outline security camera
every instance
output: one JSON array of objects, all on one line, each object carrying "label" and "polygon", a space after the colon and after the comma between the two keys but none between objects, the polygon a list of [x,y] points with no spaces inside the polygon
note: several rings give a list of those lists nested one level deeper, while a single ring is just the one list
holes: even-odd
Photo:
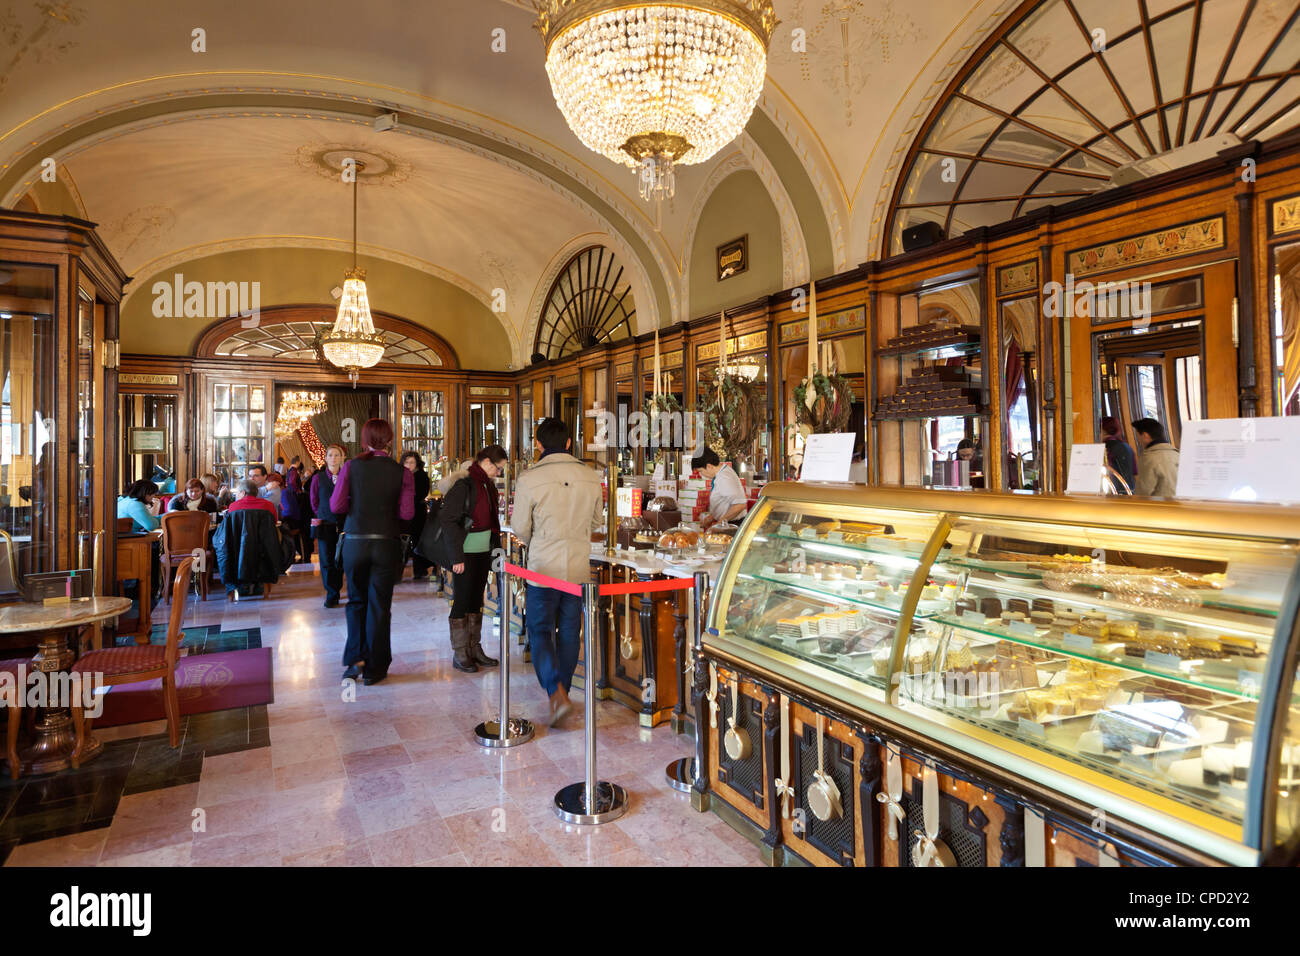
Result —
[{"label": "security camera", "polygon": [[398,113],[392,112],[378,116],[374,119],[373,128],[379,132],[392,130],[397,128],[398,124]]}]

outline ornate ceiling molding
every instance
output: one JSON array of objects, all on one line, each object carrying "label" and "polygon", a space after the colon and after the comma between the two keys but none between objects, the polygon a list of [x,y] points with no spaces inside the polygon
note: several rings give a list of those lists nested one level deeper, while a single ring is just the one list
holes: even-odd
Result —
[{"label": "ornate ceiling molding", "polygon": [[[0,170],[11,168],[28,156],[29,162],[11,182],[1,204],[10,208],[33,183],[40,168],[35,158],[40,143],[74,128],[102,121],[105,115],[147,105],[160,106],[190,98],[246,97],[310,97],[322,101],[321,110],[264,106],[175,110],[84,136],[50,154],[61,162],[93,146],[139,130],[205,118],[242,118],[265,116],[337,121],[370,128],[375,113],[398,111],[404,119],[395,132],[439,142],[497,162],[531,178],[577,206],[615,235],[619,230],[614,222],[548,173],[472,142],[476,138],[529,155],[544,167],[573,180],[609,206],[619,216],[620,225],[631,230],[642,241],[660,275],[671,315],[677,315],[682,307],[673,278],[680,268],[664,237],[655,230],[646,210],[590,167],[572,160],[568,153],[551,143],[543,150],[521,129],[506,133],[502,124],[487,125],[482,115],[473,123],[447,112],[433,112],[404,102],[301,87],[257,85],[268,74],[251,72],[248,84],[237,83],[240,73],[222,72],[219,76],[237,81],[183,89],[171,89],[124,98],[122,87],[112,90],[120,99],[60,122],[59,107],[42,115],[51,126],[46,134],[32,133],[0,163]],[[456,135],[446,135],[416,124],[415,119],[455,129]],[[385,91],[425,99],[414,93],[384,87]],[[352,81],[321,77],[348,86],[365,86]],[[365,109],[364,115],[343,108]],[[629,244],[627,259],[643,257],[631,254]],[[4,143],[17,129],[0,138]]]}]

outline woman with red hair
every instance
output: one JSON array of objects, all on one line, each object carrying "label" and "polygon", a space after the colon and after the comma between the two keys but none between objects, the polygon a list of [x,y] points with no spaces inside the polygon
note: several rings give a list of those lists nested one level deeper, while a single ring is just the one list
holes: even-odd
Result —
[{"label": "woman with red hair", "polygon": [[376,418],[364,423],[361,436],[364,453],[342,466],[330,497],[330,509],[335,516],[346,516],[343,531],[342,557],[348,588],[347,620],[348,636],[343,658],[345,680],[361,676],[367,686],[384,680],[391,662],[391,606],[393,589],[404,559],[400,536],[403,522],[412,520],[415,505],[413,474],[388,455],[394,432],[388,421]]}]

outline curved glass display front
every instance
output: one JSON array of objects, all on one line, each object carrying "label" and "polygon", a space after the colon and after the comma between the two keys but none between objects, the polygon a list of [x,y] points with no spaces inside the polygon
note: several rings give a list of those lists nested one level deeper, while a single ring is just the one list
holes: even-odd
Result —
[{"label": "curved glass display front", "polygon": [[[721,577],[707,643],[857,709],[920,728],[943,728],[950,746],[978,745],[980,755],[1005,751],[1007,765],[1062,774],[1240,843],[1253,826],[1248,778],[1257,753],[1269,750],[1268,663],[1275,644],[1283,651],[1294,626],[1283,600],[1300,553],[1300,520],[1285,509],[983,494],[783,485],[772,486],[740,534]],[[1300,701],[1292,701],[1268,780],[1277,796],[1277,837],[1291,833],[1300,764]]]}]

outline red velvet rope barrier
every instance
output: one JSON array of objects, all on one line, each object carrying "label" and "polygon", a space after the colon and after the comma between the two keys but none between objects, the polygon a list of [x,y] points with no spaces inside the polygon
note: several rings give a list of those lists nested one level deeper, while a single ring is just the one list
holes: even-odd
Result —
[{"label": "red velvet rope barrier", "polygon": [[631,582],[602,584],[598,590],[601,595],[637,594],[642,593],[659,592],[690,589],[694,587],[694,581],[690,579],[677,579],[673,578],[650,581],[635,581]]},{"label": "red velvet rope barrier", "polygon": [[[600,586],[599,593],[604,596],[685,590],[695,587],[693,579],[662,579],[662,580],[604,584]],[[535,584],[578,596],[582,594],[582,586],[541,574],[507,562],[503,568],[507,574],[520,577]]]},{"label": "red velvet rope barrier", "polygon": [[580,597],[582,593],[582,586],[534,572],[513,564],[507,563],[504,567],[505,572],[511,575],[520,577],[535,584],[557,590]]}]

